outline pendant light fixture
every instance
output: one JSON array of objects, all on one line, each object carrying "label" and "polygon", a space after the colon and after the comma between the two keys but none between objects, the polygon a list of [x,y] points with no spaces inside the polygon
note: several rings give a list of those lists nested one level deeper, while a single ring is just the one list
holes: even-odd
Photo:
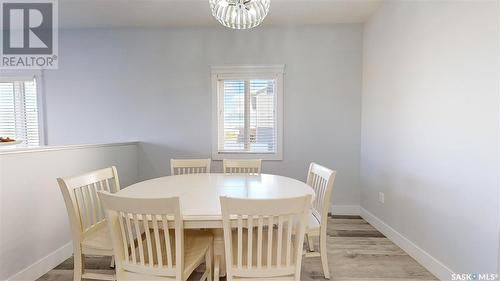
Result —
[{"label": "pendant light fixture", "polygon": [[264,19],[268,13],[270,5],[270,0],[209,0],[209,1],[213,16],[224,26],[235,29],[249,29],[258,26]]}]

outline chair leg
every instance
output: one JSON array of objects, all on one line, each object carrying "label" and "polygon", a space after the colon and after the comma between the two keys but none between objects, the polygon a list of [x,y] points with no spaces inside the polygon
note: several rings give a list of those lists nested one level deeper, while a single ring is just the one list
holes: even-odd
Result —
[{"label": "chair leg", "polygon": [[311,236],[306,234],[308,247],[310,252],[314,252],[314,244]]},{"label": "chair leg", "polygon": [[207,277],[207,281],[212,281],[212,276],[213,272],[212,268],[213,268],[212,260],[213,252],[213,247],[211,243],[209,247],[209,248],[205,255],[206,270],[208,273]]},{"label": "chair leg", "polygon": [[110,266],[111,268],[115,268],[115,263],[114,256],[111,256],[111,261]]},{"label": "chair leg", "polygon": [[79,252],[80,251],[75,251],[74,258],[74,281],[81,281],[84,269],[84,255]]},{"label": "chair leg", "polygon": [[320,251],[321,259],[324,275],[326,279],[330,279],[330,275],[329,271],[327,255],[326,238],[326,233],[321,233],[320,238]]},{"label": "chair leg", "polygon": [[220,267],[220,255],[219,257],[218,255],[214,257],[214,281],[219,281],[219,277],[220,273],[219,269]]}]

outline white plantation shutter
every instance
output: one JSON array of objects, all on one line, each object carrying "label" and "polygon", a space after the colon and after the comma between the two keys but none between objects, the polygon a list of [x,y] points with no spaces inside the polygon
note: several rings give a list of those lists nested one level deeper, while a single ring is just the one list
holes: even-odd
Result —
[{"label": "white plantation shutter", "polygon": [[250,108],[250,151],[264,153],[276,153],[276,136],[277,122],[275,106],[276,95],[275,86],[275,80],[250,80],[249,84],[251,101]]},{"label": "white plantation shutter", "polygon": [[222,99],[219,110],[221,115],[219,120],[222,133],[219,138],[219,153],[276,153],[276,124],[275,83],[275,79],[261,79],[257,80],[247,79],[245,80],[221,80],[222,88]]},{"label": "white plantation shutter", "polygon": [[245,131],[245,80],[223,80],[223,95],[222,108],[219,108],[219,111],[222,116],[219,120],[223,123],[219,125],[223,132],[219,139],[219,152],[240,151],[245,151],[245,138],[246,140]]},{"label": "white plantation shutter", "polygon": [[283,83],[284,65],[264,65],[262,66],[212,66],[212,106],[213,133],[212,146],[212,159],[216,160],[229,159],[249,159],[282,160],[283,143]]},{"label": "white plantation shutter", "polygon": [[36,79],[32,78],[28,79],[12,79],[10,82],[4,79],[0,80],[0,137],[9,137],[18,140],[22,140],[24,146],[37,146],[40,144],[39,127]]}]

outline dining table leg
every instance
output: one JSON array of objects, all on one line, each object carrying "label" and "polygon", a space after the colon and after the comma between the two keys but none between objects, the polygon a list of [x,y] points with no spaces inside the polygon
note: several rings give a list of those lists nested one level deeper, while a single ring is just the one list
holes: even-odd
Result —
[{"label": "dining table leg", "polygon": [[224,244],[223,229],[213,229],[214,241],[213,250],[214,248],[214,257],[219,256],[219,276],[222,277],[226,275],[226,270],[225,251]]}]

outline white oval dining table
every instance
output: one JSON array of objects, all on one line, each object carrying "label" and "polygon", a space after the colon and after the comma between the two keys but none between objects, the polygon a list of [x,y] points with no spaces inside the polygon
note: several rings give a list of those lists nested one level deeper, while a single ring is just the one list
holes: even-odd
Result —
[{"label": "white oval dining table", "polygon": [[303,182],[283,176],[264,174],[257,175],[205,173],[206,174],[191,174],[161,177],[137,183],[120,190],[117,195],[129,197],[146,198],[179,197],[185,229],[214,229],[214,256],[219,255],[221,259],[220,268],[220,275],[225,276],[224,245],[222,227],[222,218],[219,199],[220,196],[257,199],[270,199],[287,198],[308,195],[315,196],[314,190]]}]

